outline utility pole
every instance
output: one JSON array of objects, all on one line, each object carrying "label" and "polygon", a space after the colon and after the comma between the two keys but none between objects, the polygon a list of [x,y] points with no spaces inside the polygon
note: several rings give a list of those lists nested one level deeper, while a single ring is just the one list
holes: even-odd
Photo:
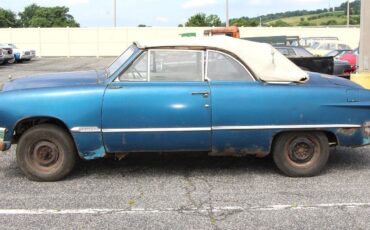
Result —
[{"label": "utility pole", "polygon": [[229,0],[226,0],[226,27],[229,27],[230,26],[229,21]]},{"label": "utility pole", "polygon": [[117,27],[117,9],[116,0],[113,0],[113,21],[114,27]]},{"label": "utility pole", "polygon": [[347,27],[351,26],[350,25],[350,1],[348,0],[347,3]]},{"label": "utility pole", "polygon": [[367,73],[367,76],[370,76],[370,45],[368,41],[370,40],[370,13],[369,15],[370,9],[370,2],[366,0],[362,0],[364,1],[361,1],[361,27],[360,44],[359,59],[358,57],[359,67],[359,72],[362,73]]},{"label": "utility pole", "polygon": [[370,89],[370,43],[368,42],[370,39],[370,1],[366,0],[361,0],[361,21],[360,48],[359,55],[357,60],[359,65],[359,73],[351,75],[351,80],[359,84],[368,89]]}]

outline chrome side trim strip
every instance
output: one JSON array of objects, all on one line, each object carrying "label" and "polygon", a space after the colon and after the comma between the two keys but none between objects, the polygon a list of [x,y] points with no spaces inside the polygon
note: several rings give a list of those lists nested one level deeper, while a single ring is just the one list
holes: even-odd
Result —
[{"label": "chrome side trim strip", "polygon": [[96,127],[75,127],[71,129],[71,132],[82,133],[92,133],[101,132],[102,130],[100,128]]},{"label": "chrome side trim strip", "polygon": [[75,127],[71,129],[72,132],[83,133],[94,133],[98,132],[109,133],[118,133],[123,132],[127,133],[142,132],[184,132],[207,131],[211,131],[216,130],[214,131],[225,130],[258,130],[281,129],[311,129],[334,128],[361,128],[363,125],[351,124],[321,124],[319,125],[269,125],[247,126],[224,126],[204,127],[195,127],[173,128],[133,128],[111,129],[101,129],[97,127]]},{"label": "chrome side trim strip", "polygon": [[257,130],[276,129],[310,129],[331,128],[359,128],[363,127],[361,125],[353,124],[322,124],[318,125],[269,125],[249,126],[216,126],[212,127],[212,130]]},{"label": "chrome side trim strip", "polygon": [[113,133],[124,132],[128,133],[137,132],[181,132],[200,131],[210,131],[212,130],[211,127],[191,127],[189,128],[141,128],[123,129],[103,129],[102,131],[105,133]]}]

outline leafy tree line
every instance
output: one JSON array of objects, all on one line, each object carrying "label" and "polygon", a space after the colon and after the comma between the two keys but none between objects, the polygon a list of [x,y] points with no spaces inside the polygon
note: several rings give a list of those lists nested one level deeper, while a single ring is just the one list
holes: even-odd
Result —
[{"label": "leafy tree line", "polygon": [[[265,22],[276,20],[279,20],[273,24],[270,25],[274,26],[289,26],[289,24],[283,21],[278,19],[290,17],[303,16],[314,14],[321,14],[323,18],[324,17],[326,12],[330,11],[330,9],[316,9],[318,10],[313,10],[309,11],[305,10],[287,11],[288,12],[270,14],[264,15],[260,17],[251,18],[245,17],[235,19],[231,19],[231,23],[234,20],[238,22],[237,24],[242,24],[239,26],[258,26],[259,24],[259,20],[263,20],[261,21]],[[360,0],[356,0],[350,3],[350,7],[351,15],[358,15],[360,14],[361,6],[361,1]],[[335,11],[344,11],[345,14],[347,14],[347,2],[343,3],[338,7],[335,7]],[[308,23],[306,22],[302,22],[303,26]],[[356,24],[356,19],[354,19],[353,24]]]},{"label": "leafy tree line", "polygon": [[[354,2],[350,2],[350,8],[351,14],[359,15],[361,11],[361,1],[359,0],[355,0]],[[347,2],[343,3],[338,7],[335,7],[335,10],[338,11],[344,11],[346,14],[347,10]]]},{"label": "leafy tree line", "polygon": [[[218,27],[216,26],[221,26],[222,24],[220,17],[216,15],[207,15],[203,13],[199,13],[190,17],[186,23],[185,22],[185,26],[190,27],[198,27],[207,26],[211,27],[213,26]],[[181,27],[184,25],[180,24],[179,27]]]},{"label": "leafy tree line", "polygon": [[[269,14],[258,17],[251,17],[253,18],[246,17],[234,18],[230,19],[230,25],[242,27],[242,26],[249,27],[255,27],[260,25],[260,20],[264,23],[271,21],[276,21],[267,25],[268,26],[282,27],[293,26],[288,23],[282,20],[282,18],[302,16],[317,14],[319,15],[308,17],[307,21],[303,18],[301,18],[301,23],[300,21],[299,26],[312,26],[317,25],[309,21],[317,19],[321,17],[327,17],[332,15],[329,9],[318,9],[316,10],[302,10],[290,11],[279,13]],[[223,26],[226,24],[221,22],[220,18],[216,15],[207,15],[200,13],[189,18],[185,25],[190,27],[194,26]],[[360,17],[358,16],[360,13],[360,0],[356,0],[350,3],[351,15],[357,15],[350,18],[350,24],[359,24]],[[343,11],[345,15],[347,12],[347,4],[346,2],[335,8],[336,11]],[[322,22],[321,25],[336,25],[341,24],[339,21],[332,19],[326,22]],[[217,18],[217,20],[207,20],[208,17]],[[342,15],[335,15],[339,17]]]},{"label": "leafy tree line", "polygon": [[12,28],[21,27],[76,27],[81,26],[75,20],[73,16],[69,14],[69,8],[64,6],[48,7],[43,7],[33,4],[26,7],[22,12],[18,13],[18,15],[11,11],[6,9],[0,8],[0,27],[14,27]]}]

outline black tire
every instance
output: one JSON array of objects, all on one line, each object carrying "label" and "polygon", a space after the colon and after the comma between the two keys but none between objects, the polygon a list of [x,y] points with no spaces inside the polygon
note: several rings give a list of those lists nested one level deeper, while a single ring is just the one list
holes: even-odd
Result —
[{"label": "black tire", "polygon": [[278,136],[274,143],[273,150],[273,159],[278,168],[286,175],[292,177],[309,177],[317,175],[324,169],[329,157],[329,144],[326,135],[320,132],[293,132],[289,133],[284,133]]},{"label": "black tire", "polygon": [[18,165],[25,175],[31,180],[43,182],[49,182],[58,181],[66,177],[74,168],[77,158],[76,148],[70,135],[63,129],[55,125],[43,124],[34,127],[26,131],[21,137],[18,144],[16,152],[17,160]]}]

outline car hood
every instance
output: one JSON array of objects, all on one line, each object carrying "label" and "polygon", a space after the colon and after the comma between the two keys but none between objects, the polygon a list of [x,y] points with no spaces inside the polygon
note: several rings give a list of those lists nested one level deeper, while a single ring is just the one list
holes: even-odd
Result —
[{"label": "car hood", "polygon": [[104,71],[98,71],[95,70],[91,71],[69,72],[62,73],[58,73],[28,76],[17,79],[11,80],[5,83],[2,88],[2,91],[9,91],[27,89],[34,89],[43,88],[58,87],[79,86],[84,85],[99,84],[105,80],[105,76]]}]

